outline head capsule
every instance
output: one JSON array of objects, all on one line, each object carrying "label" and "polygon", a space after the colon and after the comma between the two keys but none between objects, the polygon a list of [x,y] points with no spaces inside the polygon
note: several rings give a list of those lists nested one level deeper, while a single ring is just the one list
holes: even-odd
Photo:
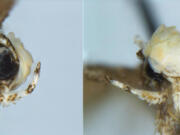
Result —
[{"label": "head capsule", "polygon": [[151,40],[148,43],[147,41],[147,45],[142,49],[143,56],[144,54],[145,59],[148,63],[154,72],[158,74],[161,74],[167,78],[178,77],[180,76],[180,33],[174,28],[176,27],[166,27],[165,25],[161,25],[152,36]]}]

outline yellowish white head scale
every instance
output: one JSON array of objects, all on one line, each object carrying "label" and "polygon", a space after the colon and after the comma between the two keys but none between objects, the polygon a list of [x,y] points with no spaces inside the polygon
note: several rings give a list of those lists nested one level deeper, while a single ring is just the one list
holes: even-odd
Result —
[{"label": "yellowish white head scale", "polygon": [[163,25],[161,25],[153,35],[151,39],[147,44],[147,46],[143,49],[143,53],[144,55],[148,60],[150,64],[155,72],[164,74],[165,76],[172,77],[180,77],[180,33],[177,31],[176,31],[175,27],[166,27]]},{"label": "yellowish white head scale", "polygon": [[25,82],[27,78],[31,71],[31,68],[33,61],[31,54],[25,49],[22,43],[19,39],[14,36],[14,33],[9,33],[6,37],[4,34],[0,33],[0,104],[4,105],[8,105],[9,103],[14,102],[18,99],[19,99],[31,93],[34,89],[37,83],[40,71],[40,61],[37,65],[34,71],[34,75],[32,81],[25,90],[21,91],[15,91],[15,89],[19,87],[21,84]]}]

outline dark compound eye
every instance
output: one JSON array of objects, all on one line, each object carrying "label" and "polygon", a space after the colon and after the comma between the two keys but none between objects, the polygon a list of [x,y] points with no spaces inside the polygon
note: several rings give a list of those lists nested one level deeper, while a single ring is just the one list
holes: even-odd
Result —
[{"label": "dark compound eye", "polygon": [[148,76],[152,79],[158,82],[162,82],[165,78],[160,74],[153,71],[152,67],[150,65],[148,61],[145,66],[145,71]]},{"label": "dark compound eye", "polygon": [[2,45],[0,45],[0,80],[5,80],[9,79],[13,77],[17,74],[19,67],[19,66],[15,61],[13,55],[10,50],[6,47]]}]

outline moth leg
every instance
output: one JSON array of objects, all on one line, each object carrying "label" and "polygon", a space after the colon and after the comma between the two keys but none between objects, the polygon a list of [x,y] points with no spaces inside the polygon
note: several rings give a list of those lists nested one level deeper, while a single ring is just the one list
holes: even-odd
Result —
[{"label": "moth leg", "polygon": [[7,106],[11,103],[16,103],[14,102],[32,93],[37,84],[38,79],[40,74],[40,64],[41,66],[40,62],[39,62],[36,67],[34,71],[33,79],[32,81],[25,90],[19,91],[9,91],[7,87],[4,92],[1,94],[0,95],[0,104],[3,106]]},{"label": "moth leg", "polygon": [[167,93],[165,92],[155,92],[149,91],[142,89],[136,89],[130,86],[116,80],[110,80],[110,83],[115,86],[119,88],[124,91],[126,91],[138,96],[138,98],[142,99],[140,100],[144,100],[146,101],[150,104],[160,104],[166,101],[167,97]]},{"label": "moth leg", "polygon": [[167,111],[162,110],[158,110],[157,114],[156,115],[156,121],[155,119],[156,123],[156,128],[157,126],[156,131],[157,132],[161,133],[159,134],[162,135],[176,135],[176,127],[177,121],[176,117],[173,116],[172,118],[172,114]]}]

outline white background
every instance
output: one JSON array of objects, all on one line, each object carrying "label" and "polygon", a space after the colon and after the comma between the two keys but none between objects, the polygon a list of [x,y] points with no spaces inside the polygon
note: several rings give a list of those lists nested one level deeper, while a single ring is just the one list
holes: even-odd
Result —
[{"label": "white background", "polygon": [[14,32],[16,36],[20,38],[24,44],[24,45],[32,54],[35,60],[35,62],[40,61],[42,62],[42,67],[40,79],[38,85],[33,94],[26,97],[20,101],[18,101],[16,105],[12,105],[6,108],[0,108],[0,134],[3,135],[73,135],[77,134],[78,135],[82,134],[82,63],[81,59],[82,29],[82,5],[81,1],[75,0],[70,1],[64,0],[32,0],[26,1],[19,0],[7,19],[4,21],[4,29],[5,33]]},{"label": "white background", "polygon": [[[84,12],[85,16],[85,24],[84,56],[84,63],[103,64],[110,65],[135,67],[139,62],[136,56],[136,54],[138,47],[133,43],[135,35],[140,35],[146,42],[148,38],[144,22],[142,17],[136,4],[136,0],[85,0]],[[85,113],[84,117],[85,121],[84,125],[85,125],[84,129],[85,135],[153,135],[155,131],[155,124],[154,126],[155,118],[155,110],[144,102],[129,94],[121,92],[121,91],[115,88],[103,94],[102,93],[103,97],[99,97],[99,100],[93,101],[93,103],[85,107]],[[179,16],[180,8],[180,2],[176,0],[151,0],[150,2],[153,7],[153,13],[156,17],[159,24],[164,24],[168,26],[175,25],[180,32],[180,14]]]}]

